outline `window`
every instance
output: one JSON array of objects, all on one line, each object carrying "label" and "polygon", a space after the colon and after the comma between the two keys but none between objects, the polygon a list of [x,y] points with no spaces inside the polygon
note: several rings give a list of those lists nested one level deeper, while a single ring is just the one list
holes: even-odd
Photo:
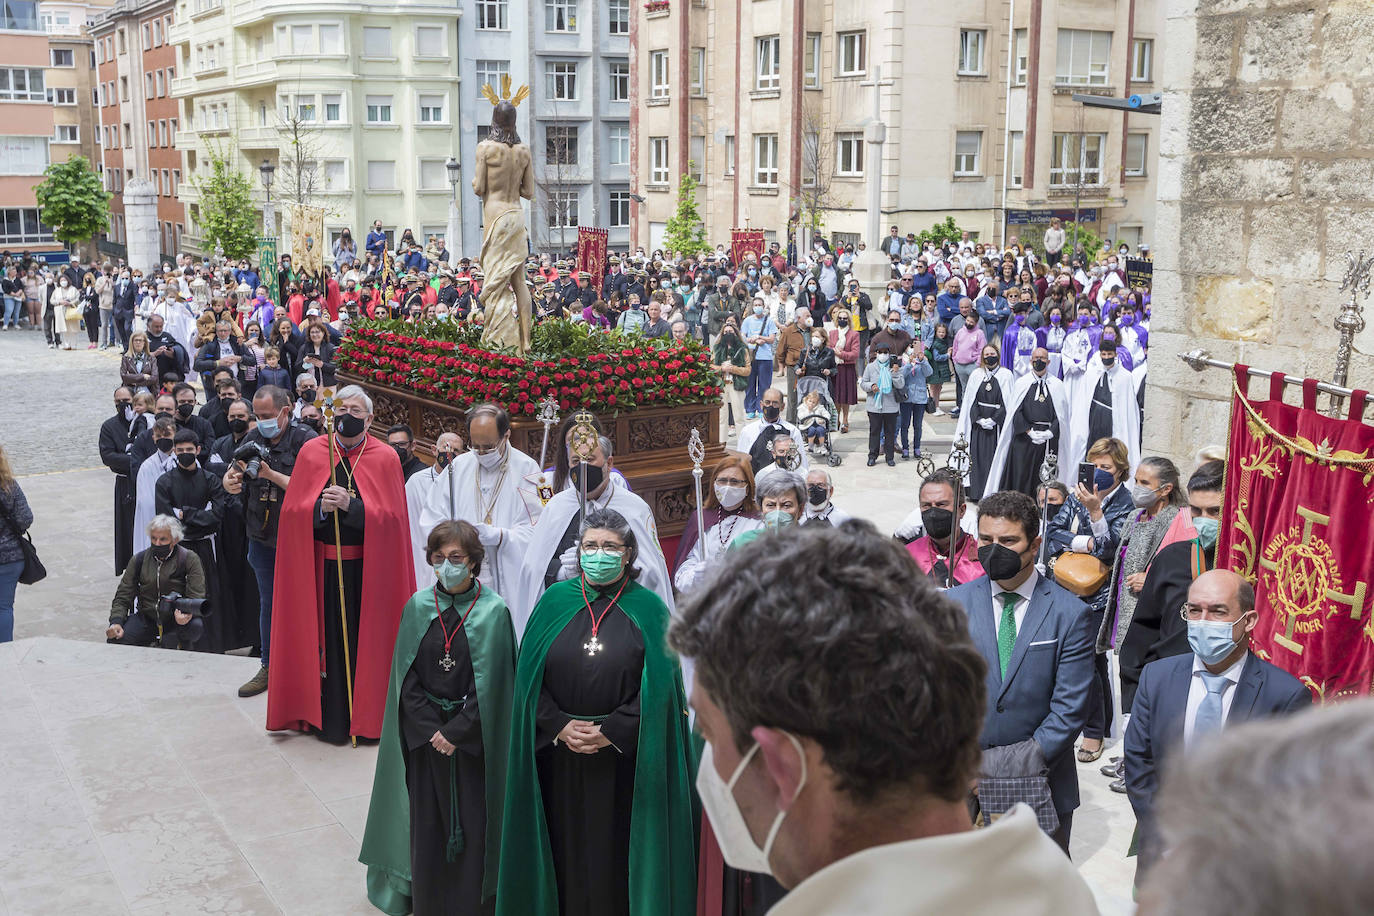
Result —
[{"label": "window", "polygon": [[608,33],[612,35],[629,35],[629,13],[630,5],[629,0],[608,0],[607,15]]},{"label": "window", "polygon": [[392,122],[392,97],[388,95],[369,95],[365,97],[366,109],[366,121],[370,124],[388,124]]},{"label": "window", "polygon": [[1141,177],[1147,174],[1146,160],[1147,156],[1149,134],[1145,132],[1129,132],[1126,137],[1124,172],[1127,177]]},{"label": "window", "polygon": [[166,86],[164,80],[164,70],[158,70],[153,73],[155,88],[155,93],[157,97],[164,97]]},{"label": "window", "polygon": [[442,94],[420,94],[418,98],[419,122],[423,124],[441,124],[446,122],[445,111],[446,97]]},{"label": "window", "polygon": [[762,187],[776,187],[778,183],[778,153],[779,147],[777,134],[755,134],[754,139],[754,185]]},{"label": "window", "polygon": [[369,190],[392,190],[396,188],[395,173],[395,161],[387,161],[369,160],[366,165],[367,171],[367,186]]},{"label": "window", "polygon": [[705,97],[705,83],[706,49],[702,47],[692,48],[689,91],[692,96]]},{"label": "window", "polygon": [[421,159],[419,163],[419,182],[418,186],[420,190],[445,190],[448,186],[447,171],[444,159]]},{"label": "window", "polygon": [[316,120],[316,109],[315,98],[312,94],[311,96],[298,96],[296,100],[296,116],[299,122],[312,123]]},{"label": "window", "polygon": [[803,84],[805,89],[820,89],[821,51],[821,33],[806,33],[803,50],[804,62],[804,73]]},{"label": "window", "polygon": [[1014,85],[1025,85],[1027,81],[1028,67],[1028,29],[1018,29],[1014,31],[1013,44],[1013,70],[1012,81]]},{"label": "window", "polygon": [[363,56],[373,58],[388,58],[392,57],[391,42],[391,31],[389,27],[363,27]]},{"label": "window", "polygon": [[549,32],[577,32],[577,23],[578,0],[545,0],[545,30]]},{"label": "window", "polygon": [[668,184],[670,175],[668,137],[650,137],[650,184]]},{"label": "window", "polygon": [[346,166],[344,160],[325,160],[323,164],[323,190],[329,192],[338,192],[346,190]]},{"label": "window", "polygon": [[174,139],[168,131],[168,122],[164,119],[158,121],[158,129],[159,145],[166,147],[173,145]]},{"label": "window", "polygon": [[19,136],[0,136],[0,175],[41,175],[49,164],[49,140],[45,137]]},{"label": "window", "polygon": [[1099,185],[1101,181],[1102,150],[1106,143],[1106,134],[1054,133],[1050,169],[1050,186],[1055,187],[1074,187],[1081,181],[1084,185]]},{"label": "window", "polygon": [[446,51],[445,28],[436,26],[417,26],[415,30],[416,40],[416,53],[418,57],[436,58],[443,57]]},{"label": "window", "polygon": [[501,77],[509,75],[509,62],[502,60],[486,60],[480,59],[475,61],[476,75],[476,86],[478,97],[482,97],[481,90],[484,85],[489,86],[499,94],[501,86]]},{"label": "window", "polygon": [[961,29],[958,65],[958,74],[963,75],[982,75],[986,73],[984,64],[987,35],[986,30],[968,29]]},{"label": "window", "polygon": [[1105,31],[1059,29],[1057,43],[1056,83],[1063,85],[1108,85],[1112,33]]},{"label": "window", "polygon": [[146,122],[146,134],[149,146],[158,146],[155,121],[151,121]]},{"label": "window", "polygon": [[1132,82],[1148,83],[1152,81],[1153,39],[1134,39],[1132,43],[1132,57],[1131,78]]},{"label": "window", "polygon": [[734,176],[736,169],[736,138],[732,133],[725,136],[725,176]]},{"label": "window", "polygon": [[0,101],[26,101],[45,102],[44,71],[40,68],[18,68],[6,69],[0,68]]},{"label": "window", "polygon": [[53,141],[57,143],[79,143],[79,130],[78,125],[74,125],[56,124]]},{"label": "window", "polygon": [[629,66],[628,61],[612,61],[609,66],[610,88],[610,101],[629,101]]},{"label": "window", "polygon": [[610,208],[610,227],[627,227],[630,222],[630,214],[631,198],[628,191],[612,191],[609,196]]},{"label": "window", "polygon": [[507,30],[508,0],[477,0],[477,29],[488,30]]},{"label": "window", "polygon": [[161,196],[170,196],[170,171],[164,167],[160,172],[158,185]]},{"label": "window", "polygon": [[50,49],[51,67],[68,68],[74,67],[74,52],[70,49],[62,49],[55,48]]},{"label": "window", "polygon": [[548,194],[548,229],[573,228],[578,225],[578,211],[579,195],[577,191],[553,191]]},{"label": "window", "polygon": [[626,126],[610,126],[608,130],[608,163],[613,166],[628,166],[630,162],[630,128]]},{"label": "window", "polygon": [[1011,131],[1009,135],[1007,161],[1007,179],[1009,187],[1018,188],[1023,187],[1024,163],[1024,131]]},{"label": "window", "polygon": [[980,169],[981,131],[957,131],[956,136],[955,159],[954,175],[958,176],[969,175],[979,175]]},{"label": "window", "polygon": [[129,82],[127,76],[120,76],[120,95],[122,101],[129,101]]},{"label": "window", "polygon": [[756,39],[756,90],[775,90],[779,88],[780,82],[780,39],[778,35]]},{"label": "window", "polygon": [[576,165],[578,161],[578,130],[577,126],[555,125],[545,127],[546,151],[546,162],[551,165]]},{"label": "window", "polygon": [[55,241],[52,229],[42,224],[39,218],[39,210],[35,208],[0,210],[0,246],[14,246]]},{"label": "window", "polygon": [[151,33],[150,24],[145,22],[142,26],[143,50],[150,50],[152,47]]},{"label": "window", "polygon": [[572,61],[551,61],[546,64],[547,95],[550,99],[557,100],[571,101],[577,99],[577,63]]},{"label": "window", "polygon": [[323,24],[318,27],[319,31],[319,50],[322,55],[340,55],[344,53],[341,27],[336,24]]},{"label": "window", "polygon": [[836,133],[836,175],[847,177],[859,177],[863,175],[864,165],[863,135],[859,132]]},{"label": "window", "polygon": [[123,129],[124,148],[132,148],[132,131],[129,123],[125,123],[122,125]]},{"label": "window", "polygon": [[650,95],[651,99],[668,99],[670,94],[669,75],[668,50],[655,50],[650,52],[650,70],[651,74]]},{"label": "window", "polygon": [[342,121],[342,96],[339,94],[325,94],[322,98],[322,102],[324,113],[324,121],[327,123],[337,123]]},{"label": "window", "polygon": [[163,33],[161,20],[156,19],[152,21],[153,47],[159,47],[163,42]]},{"label": "window", "polygon": [[838,34],[837,61],[837,74],[841,76],[861,75],[866,71],[865,40],[866,36],[864,32],[843,32]]},{"label": "window", "polygon": [[155,79],[153,71],[144,73],[145,81],[145,99],[152,99],[156,97]]},{"label": "window", "polygon": [[76,100],[75,89],[69,88],[55,88],[48,90],[50,101],[56,105],[76,105]]}]

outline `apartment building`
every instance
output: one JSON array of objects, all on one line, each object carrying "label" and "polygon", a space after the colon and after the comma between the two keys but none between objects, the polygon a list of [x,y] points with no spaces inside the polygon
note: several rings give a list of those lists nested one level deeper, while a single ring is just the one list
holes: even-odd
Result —
[{"label": "apartment building", "polygon": [[[698,0],[654,0],[635,9],[632,36],[634,97],[641,100],[632,119],[633,194],[645,200],[631,210],[633,244],[659,248],[667,219],[674,213],[679,178],[689,167],[701,185],[697,198],[711,241],[724,241],[733,226],[763,228],[770,242],[815,221],[832,241],[858,241],[866,232],[870,132],[876,116],[886,128],[881,158],[881,224],[917,232],[949,216],[979,236],[1037,238],[1049,216],[1079,203],[1085,224],[1106,236],[1147,242],[1153,216],[1156,117],[1084,108],[1070,98],[1078,90],[1112,96],[1150,90],[1152,74],[1137,67],[1136,48],[1154,61],[1162,14],[1158,0],[1097,4],[1076,0],[1023,4],[992,0],[938,6],[885,0],[849,5],[820,0],[771,0],[709,5]],[[1080,167],[1065,168],[1075,154]]]},{"label": "apartment building", "polygon": [[[40,9],[40,25],[49,37],[49,66],[45,74],[47,98],[53,107],[54,132],[50,144],[50,159],[54,162],[62,162],[78,156],[84,157],[93,169],[99,170],[101,161],[97,127],[98,108],[95,94],[96,68],[94,46],[87,24],[94,17],[104,12],[108,4],[43,2]],[[81,255],[93,257],[98,240],[92,240]]]},{"label": "apartment building", "polygon": [[177,74],[177,55],[169,37],[173,13],[171,0],[120,0],[90,25],[96,64],[95,88],[98,116],[96,125],[105,187],[112,194],[110,228],[101,248],[120,257],[127,256],[128,228],[123,194],[127,185],[137,179],[149,181],[156,192],[158,249],[164,261],[173,259],[181,250],[188,223],[179,195],[183,179],[182,162],[174,140],[179,127],[178,105],[171,96],[170,84]]},{"label": "apartment building", "polygon": [[38,3],[31,0],[4,0],[0,5],[0,251],[20,252],[26,250],[58,261],[65,258],[64,246],[56,242],[51,229],[40,222],[33,189],[51,161],[55,128],[54,106],[47,96],[48,69],[51,63],[49,40],[40,20]]}]

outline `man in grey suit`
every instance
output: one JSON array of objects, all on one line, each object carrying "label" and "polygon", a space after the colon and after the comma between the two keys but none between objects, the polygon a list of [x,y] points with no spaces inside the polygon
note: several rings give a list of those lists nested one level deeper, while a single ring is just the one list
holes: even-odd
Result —
[{"label": "man in grey suit", "polygon": [[1071,750],[1086,718],[1088,690],[1093,673],[1092,634],[1087,606],[1073,594],[1037,573],[1034,563],[1040,545],[1038,509],[1029,495],[1005,490],[985,497],[978,505],[979,559],[987,575],[949,590],[948,596],[965,607],[974,641],[987,662],[987,711],[980,742],[983,749],[1006,746],[1034,738],[1047,760],[1050,793],[1060,824],[1052,837],[1067,854],[1074,810],[1079,806],[1078,778]]},{"label": "man in grey suit", "polygon": [[1253,586],[1233,570],[1217,569],[1201,574],[1189,587],[1188,600],[1181,610],[1163,609],[1164,613],[1181,613],[1186,622],[1191,653],[1157,660],[1143,667],[1124,740],[1125,781],[1138,826],[1137,887],[1162,853],[1154,815],[1154,801],[1165,760],[1224,729],[1246,720],[1291,713],[1311,706],[1311,693],[1298,679],[1248,651],[1250,639],[1258,620]]}]

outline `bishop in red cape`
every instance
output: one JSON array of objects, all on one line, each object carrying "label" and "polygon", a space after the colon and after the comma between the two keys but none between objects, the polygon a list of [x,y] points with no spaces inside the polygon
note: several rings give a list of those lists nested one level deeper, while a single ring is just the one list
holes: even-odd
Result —
[{"label": "bishop in red cape", "polygon": [[[380,738],[392,654],[402,609],[415,587],[403,477],[395,450],[369,437],[373,402],[359,386],[347,386],[335,394],[336,428],[333,437],[320,436],[301,447],[281,509],[275,572],[267,712],[267,729],[313,730],[324,740],[342,744],[351,737]],[[342,565],[343,615],[347,620],[348,667],[345,663],[345,637],[338,580]],[[352,710],[350,715],[348,681],[352,676]],[[341,548],[335,546],[335,516]],[[331,459],[334,463],[334,485],[330,483]]]}]

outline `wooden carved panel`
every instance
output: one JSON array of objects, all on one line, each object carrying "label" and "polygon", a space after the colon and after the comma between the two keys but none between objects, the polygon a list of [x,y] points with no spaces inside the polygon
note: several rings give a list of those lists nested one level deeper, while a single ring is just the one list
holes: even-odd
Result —
[{"label": "wooden carved panel", "polygon": [[370,390],[374,403],[374,417],[373,426],[384,432],[386,428],[396,424],[409,423],[410,417],[409,405],[402,399],[382,393],[375,387]]},{"label": "wooden carved panel", "polygon": [[418,437],[433,442],[444,432],[457,432],[467,441],[467,431],[463,416],[431,407],[427,406],[421,408],[420,430],[416,433]]},{"label": "wooden carved panel", "polygon": [[693,509],[694,497],[691,485],[676,487],[664,487],[655,492],[653,502],[655,518],[660,530],[667,528],[675,524],[680,525],[689,517]]},{"label": "wooden carved panel", "polygon": [[666,416],[650,417],[632,417],[625,421],[628,427],[627,438],[628,453],[633,454],[655,451],[686,448],[693,428],[701,430],[704,441],[708,437],[712,422],[709,412],[703,410]]}]

